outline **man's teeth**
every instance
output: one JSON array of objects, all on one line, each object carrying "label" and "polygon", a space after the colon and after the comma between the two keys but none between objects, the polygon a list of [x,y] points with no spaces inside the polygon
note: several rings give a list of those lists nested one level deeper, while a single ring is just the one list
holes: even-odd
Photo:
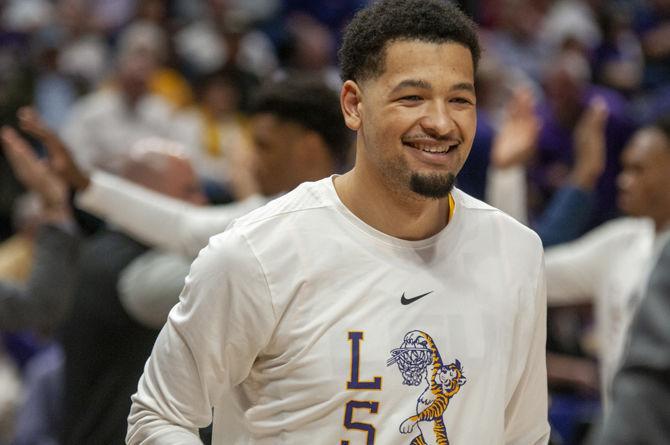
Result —
[{"label": "man's teeth", "polygon": [[409,144],[414,148],[425,152],[432,153],[445,153],[449,151],[450,149],[454,148],[459,144],[452,144],[454,145],[436,147],[432,146],[427,146],[429,147],[418,145],[420,144]]},{"label": "man's teeth", "polygon": [[444,153],[448,151],[449,149],[449,147],[445,148],[420,148],[422,151],[432,153]]}]

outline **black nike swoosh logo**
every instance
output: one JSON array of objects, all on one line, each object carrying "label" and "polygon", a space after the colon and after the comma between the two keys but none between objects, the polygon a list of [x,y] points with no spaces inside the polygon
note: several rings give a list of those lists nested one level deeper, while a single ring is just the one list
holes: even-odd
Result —
[{"label": "black nike swoosh logo", "polygon": [[412,298],[406,298],[404,292],[401,298],[401,303],[404,305],[408,305],[434,292],[432,291],[425,293]]}]

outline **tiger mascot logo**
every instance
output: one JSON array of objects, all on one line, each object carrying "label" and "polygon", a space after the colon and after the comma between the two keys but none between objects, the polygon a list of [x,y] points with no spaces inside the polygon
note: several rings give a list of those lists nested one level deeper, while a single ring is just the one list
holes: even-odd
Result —
[{"label": "tiger mascot logo", "polygon": [[416,426],[421,433],[411,441],[410,445],[449,445],[446,427],[443,416],[448,406],[450,400],[466,382],[462,366],[458,360],[448,365],[444,366],[439,352],[432,338],[427,334],[421,331],[415,330],[406,334],[400,347],[391,351],[391,357],[387,362],[387,366],[397,365],[403,377],[403,384],[410,386],[419,386],[424,380],[426,388],[417,400],[417,414],[409,417],[400,425],[399,429],[402,434],[410,434]]}]

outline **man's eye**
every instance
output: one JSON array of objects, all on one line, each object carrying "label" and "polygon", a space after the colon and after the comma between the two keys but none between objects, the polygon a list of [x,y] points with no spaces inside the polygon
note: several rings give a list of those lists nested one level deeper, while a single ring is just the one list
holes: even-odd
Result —
[{"label": "man's eye", "polygon": [[401,100],[406,101],[418,101],[422,100],[422,97],[417,95],[409,95],[401,98]]},{"label": "man's eye", "polygon": [[452,98],[451,102],[461,104],[472,104],[472,102],[470,99],[462,97]]}]

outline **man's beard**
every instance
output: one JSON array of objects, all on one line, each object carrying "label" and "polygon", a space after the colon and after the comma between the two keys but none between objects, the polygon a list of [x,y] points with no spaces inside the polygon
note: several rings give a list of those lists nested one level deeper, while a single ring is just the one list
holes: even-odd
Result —
[{"label": "man's beard", "polygon": [[410,180],[410,189],[414,192],[424,197],[434,199],[438,199],[446,197],[452,190],[454,186],[456,177],[453,173],[441,174],[426,174],[412,173]]}]

